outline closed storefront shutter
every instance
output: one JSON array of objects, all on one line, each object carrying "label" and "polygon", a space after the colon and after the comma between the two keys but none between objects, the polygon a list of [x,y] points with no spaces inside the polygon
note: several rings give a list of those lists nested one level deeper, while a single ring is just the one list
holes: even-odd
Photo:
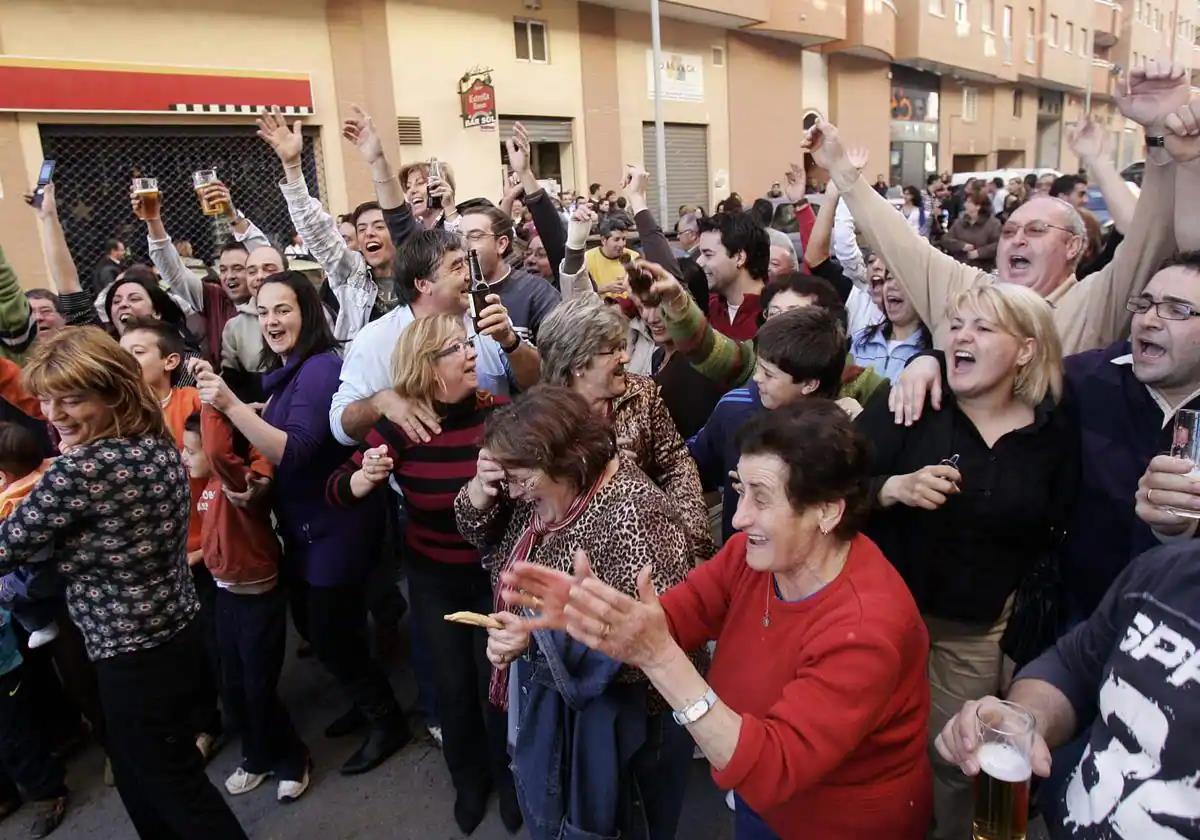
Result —
[{"label": "closed storefront shutter", "polygon": [[568,119],[533,117],[501,116],[499,121],[500,125],[500,140],[505,140],[511,136],[514,123],[519,121],[525,126],[531,143],[573,143],[572,130],[572,121]]},{"label": "closed storefront shutter", "polygon": [[[707,125],[665,124],[666,153],[665,158],[667,182],[667,218],[660,221],[664,229],[672,229],[678,217],[678,208],[685,204],[709,208],[709,183],[707,145]],[[658,175],[656,168],[654,123],[643,123],[644,162],[650,177],[647,196],[650,207],[657,213],[658,189]]]}]

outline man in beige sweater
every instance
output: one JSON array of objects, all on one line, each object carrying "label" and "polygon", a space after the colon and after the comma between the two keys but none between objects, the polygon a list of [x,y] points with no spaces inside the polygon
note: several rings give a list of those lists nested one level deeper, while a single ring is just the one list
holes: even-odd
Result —
[{"label": "man in beige sweater", "polygon": [[[1177,250],[1172,220],[1175,207],[1177,167],[1161,147],[1166,116],[1189,103],[1190,88],[1185,70],[1149,61],[1144,68],[1135,68],[1117,101],[1123,115],[1144,125],[1150,151],[1140,203],[1130,232],[1110,265],[1079,283],[1073,273],[1085,247],[1085,228],[1075,208],[1060,199],[1038,195],[1019,207],[1005,225],[997,252],[997,278],[957,261],[918,237],[890,204],[871,188],[848,157],[836,127],[821,120],[807,133],[803,150],[812,154],[816,163],[828,170],[866,238],[907,291],[922,318],[938,341],[948,299],[976,282],[1012,282],[1032,288],[1051,302],[1065,355],[1107,345],[1127,333],[1130,316],[1125,307],[1127,299],[1139,293],[1162,262]],[[1200,211],[1200,195],[1192,199]]]}]

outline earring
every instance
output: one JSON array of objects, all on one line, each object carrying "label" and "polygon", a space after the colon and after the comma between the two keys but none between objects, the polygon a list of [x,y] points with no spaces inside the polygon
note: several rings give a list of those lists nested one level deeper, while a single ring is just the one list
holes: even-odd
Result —
[{"label": "earring", "polygon": [[826,524],[822,523],[819,525],[819,529],[822,535],[827,536],[830,532],[830,528]]}]

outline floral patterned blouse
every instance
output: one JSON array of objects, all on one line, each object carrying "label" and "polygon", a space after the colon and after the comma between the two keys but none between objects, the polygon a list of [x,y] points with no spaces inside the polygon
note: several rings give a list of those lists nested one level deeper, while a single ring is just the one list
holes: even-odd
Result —
[{"label": "floral patterned blouse", "polygon": [[30,560],[41,548],[53,543],[52,560],[64,580],[70,616],[82,632],[92,661],[158,647],[186,627],[200,608],[185,559],[190,496],[187,475],[172,439],[150,436],[139,438],[104,438],[74,448],[58,458],[12,515],[0,522],[0,574],[6,574]]}]

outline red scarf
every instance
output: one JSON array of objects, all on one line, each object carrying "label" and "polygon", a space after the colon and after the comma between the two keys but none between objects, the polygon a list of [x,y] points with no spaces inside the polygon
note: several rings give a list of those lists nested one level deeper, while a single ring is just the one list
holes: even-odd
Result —
[{"label": "red scarf", "polygon": [[[545,535],[560,532],[575,523],[597,494],[607,471],[607,465],[587,492],[577,496],[568,509],[563,519],[552,525],[547,525],[534,510],[530,523],[518,540],[501,570],[501,576],[517,562],[528,562],[534,549]],[[508,708],[508,669],[501,670],[493,668],[489,686],[489,699],[494,705],[503,710]],[[494,596],[495,611],[499,612],[509,608],[502,598],[503,585],[498,583]]]}]

